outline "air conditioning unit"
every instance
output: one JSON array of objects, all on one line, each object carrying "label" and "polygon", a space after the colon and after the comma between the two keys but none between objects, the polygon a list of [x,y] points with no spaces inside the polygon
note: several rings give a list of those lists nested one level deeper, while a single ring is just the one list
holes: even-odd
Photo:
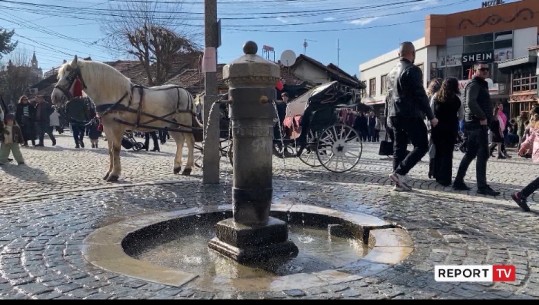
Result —
[{"label": "air conditioning unit", "polygon": [[38,93],[38,89],[36,88],[30,88],[29,91],[30,94],[37,94]]}]

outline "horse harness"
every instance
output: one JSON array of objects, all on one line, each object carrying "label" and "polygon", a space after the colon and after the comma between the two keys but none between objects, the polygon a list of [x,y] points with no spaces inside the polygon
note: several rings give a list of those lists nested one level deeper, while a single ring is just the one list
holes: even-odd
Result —
[{"label": "horse harness", "polygon": [[[146,125],[159,120],[189,129],[166,128],[171,131],[186,132],[192,132],[193,126],[188,126],[166,118],[176,113],[191,113],[194,118],[196,118],[196,114],[190,110],[192,107],[193,100],[189,98],[188,102],[187,109],[183,110],[179,110],[180,104],[180,86],[171,87],[177,89],[178,97],[176,110],[160,117],[144,112],[143,109],[144,100],[143,95],[145,87],[141,85],[135,85],[131,84],[131,95],[127,90],[125,93],[119,100],[112,104],[105,104],[96,106],[96,112],[102,117],[113,111],[125,111],[135,113],[137,113],[137,119],[135,124],[116,118],[114,120],[126,125],[134,126],[135,128],[160,129],[158,127]],[[79,79],[82,85],[83,89],[87,88],[84,81],[79,66],[70,71],[66,77],[69,85],[65,88],[57,84],[54,88],[58,89],[70,100],[74,97],[69,90],[75,81],[75,80]],[[130,107],[132,103],[133,94],[135,90],[139,91],[140,100],[138,104],[138,108],[134,109]],[[141,123],[140,120],[142,114],[151,118],[149,121]],[[129,95],[128,105],[126,106],[122,104],[123,100]]]},{"label": "horse harness", "polygon": [[[177,90],[178,95],[177,105],[175,110],[162,116],[157,116],[143,111],[144,105],[144,91],[147,87],[140,85],[131,85],[131,94],[129,98],[127,106],[122,103],[130,93],[127,92],[116,102],[112,104],[105,104],[96,106],[96,110],[99,114],[102,117],[111,112],[120,111],[125,111],[138,114],[135,123],[128,122],[114,117],[114,120],[120,123],[131,126],[135,128],[161,129],[158,127],[146,125],[156,121],[162,121],[179,126],[184,128],[166,128],[171,131],[186,132],[192,132],[190,129],[194,126],[188,126],[177,122],[166,118],[176,113],[190,113],[195,116],[194,112],[189,110],[193,101],[189,98],[187,109],[183,110],[179,110],[180,104],[180,86],[171,87]],[[131,108],[132,101],[135,90],[138,90],[140,98],[137,109]],[[141,118],[143,115],[152,118],[149,120],[141,123]]]}]

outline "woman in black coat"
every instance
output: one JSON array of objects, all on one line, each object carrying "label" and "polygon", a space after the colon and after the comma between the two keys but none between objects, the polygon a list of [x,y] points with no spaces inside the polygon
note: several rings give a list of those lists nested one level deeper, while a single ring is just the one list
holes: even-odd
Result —
[{"label": "woman in black coat", "polygon": [[27,140],[31,140],[33,146],[35,146],[36,133],[35,128],[35,108],[29,101],[27,96],[22,95],[19,99],[16,109],[15,115],[17,123],[20,127],[23,135],[24,141],[23,146],[28,146]]},{"label": "woman in black coat", "polygon": [[431,131],[431,137],[432,141],[435,146],[435,154],[433,162],[433,175],[437,182],[444,186],[449,186],[452,182],[452,163],[454,147],[458,136],[458,113],[461,106],[461,101],[458,95],[460,94],[457,78],[447,78],[443,83],[441,88],[434,97],[433,110],[434,115],[438,119],[438,123]]}]

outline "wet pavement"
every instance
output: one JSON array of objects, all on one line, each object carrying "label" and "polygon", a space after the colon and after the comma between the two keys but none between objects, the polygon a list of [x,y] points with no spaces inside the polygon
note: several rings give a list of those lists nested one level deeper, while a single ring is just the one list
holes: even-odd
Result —
[{"label": "wet pavement", "polygon": [[[101,140],[99,149],[92,149],[87,139],[85,149],[75,149],[69,134],[59,135],[57,147],[21,148],[28,165],[18,167],[15,162],[0,167],[0,299],[328,299],[539,299],[539,210],[535,204],[536,196],[530,197],[532,212],[524,213],[510,198],[510,194],[536,177],[539,167],[511,153],[514,158],[505,160],[490,159],[488,165],[488,181],[493,188],[502,192],[499,197],[476,195],[474,163],[470,166],[466,180],[472,191],[460,192],[438,185],[427,177],[428,163],[422,161],[408,174],[413,180],[414,191],[410,193],[393,192],[388,176],[392,161],[377,155],[378,144],[365,143],[360,164],[350,172],[338,174],[329,172],[322,167],[310,168],[297,159],[274,159],[274,203],[310,205],[371,215],[406,228],[414,243],[414,251],[405,261],[374,275],[355,278],[351,281],[310,288],[263,292],[203,290],[189,284],[179,287],[153,283],[100,269],[85,260],[83,254],[83,240],[97,229],[136,216],[213,205],[231,204],[231,165],[224,157],[221,162],[221,183],[217,185],[201,185],[201,170],[196,168],[191,177],[172,174],[175,146],[172,141],[162,145],[161,152],[122,150],[122,175],[119,182],[111,184],[101,180],[109,166],[105,142]],[[508,283],[434,282],[434,265],[467,265],[511,264],[516,266],[517,281]],[[463,154],[456,151],[454,163],[455,167]]]}]

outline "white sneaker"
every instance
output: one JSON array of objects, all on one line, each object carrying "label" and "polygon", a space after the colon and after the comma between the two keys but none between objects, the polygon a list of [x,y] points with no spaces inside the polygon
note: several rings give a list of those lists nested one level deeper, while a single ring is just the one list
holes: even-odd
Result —
[{"label": "white sneaker", "polygon": [[393,173],[389,175],[389,177],[394,183],[395,181],[396,186],[398,186],[402,188],[408,190],[406,191],[410,191],[412,190],[411,186],[407,184],[407,178],[405,175],[401,175],[397,173]]},{"label": "white sneaker", "polygon": [[398,192],[410,192],[411,190],[412,189],[408,189],[397,185],[395,185],[392,190]]}]

